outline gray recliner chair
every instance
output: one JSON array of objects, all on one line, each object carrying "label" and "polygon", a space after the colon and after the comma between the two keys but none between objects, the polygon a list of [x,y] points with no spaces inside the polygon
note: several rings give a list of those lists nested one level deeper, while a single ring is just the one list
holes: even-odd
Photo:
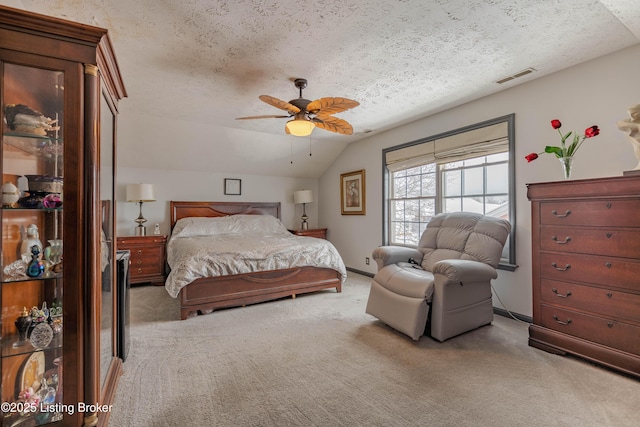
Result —
[{"label": "gray recliner chair", "polygon": [[506,220],[472,213],[459,212],[438,214],[431,219],[421,237],[417,248],[394,246],[382,246],[375,249],[372,255],[378,266],[378,271],[372,280],[366,311],[391,327],[417,340],[424,334],[428,319],[430,319],[430,336],[441,341],[493,322],[493,311],[491,287],[491,280],[497,277],[497,268],[505,242],[511,230],[511,224]]}]

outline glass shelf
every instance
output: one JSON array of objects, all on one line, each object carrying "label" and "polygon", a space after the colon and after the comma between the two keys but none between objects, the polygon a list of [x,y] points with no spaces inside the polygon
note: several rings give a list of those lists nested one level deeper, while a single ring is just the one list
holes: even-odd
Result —
[{"label": "glass shelf", "polygon": [[63,208],[62,206],[57,208],[30,208],[20,207],[2,206],[1,208],[2,210],[21,211],[32,211],[30,212],[36,211],[48,213],[59,212],[63,212]]},{"label": "glass shelf", "polygon": [[54,334],[53,338],[48,346],[44,348],[37,348],[32,345],[28,338],[27,338],[22,345],[15,345],[20,338],[16,335],[11,335],[4,338],[1,345],[2,347],[2,358],[34,353],[40,351],[50,351],[62,348],[63,339],[62,338],[62,332]]},{"label": "glass shelf", "polygon": [[11,132],[5,132],[3,135],[3,142],[23,152],[36,157],[46,159],[52,159],[61,160],[63,153],[63,143],[61,138],[57,138],[50,136],[43,136],[31,134]]},{"label": "glass shelf", "polygon": [[19,282],[38,281],[54,279],[59,279],[63,278],[63,273],[45,273],[39,277],[34,277],[24,276],[13,278],[3,278],[0,283],[14,283]]}]

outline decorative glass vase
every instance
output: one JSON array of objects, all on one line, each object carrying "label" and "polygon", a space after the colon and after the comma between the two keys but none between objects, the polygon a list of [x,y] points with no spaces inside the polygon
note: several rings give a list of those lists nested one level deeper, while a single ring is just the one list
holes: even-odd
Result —
[{"label": "decorative glass vase", "polygon": [[32,319],[25,307],[22,313],[15,322],[16,329],[18,333],[19,337],[18,341],[12,345],[14,348],[19,347],[27,343],[27,334],[30,327],[32,323]]},{"label": "decorative glass vase", "polygon": [[562,166],[564,177],[566,179],[570,179],[572,170],[572,163],[573,157],[560,157],[559,159]]}]

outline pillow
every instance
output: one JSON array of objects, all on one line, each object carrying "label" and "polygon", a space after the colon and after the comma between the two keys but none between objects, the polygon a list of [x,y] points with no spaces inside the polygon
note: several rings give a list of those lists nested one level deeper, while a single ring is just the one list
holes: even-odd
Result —
[{"label": "pillow", "polygon": [[270,215],[232,215],[230,216],[209,218],[205,217],[191,217],[183,218],[177,221],[172,233],[172,237],[196,237],[220,235],[233,234],[260,234],[264,235],[285,233],[290,234],[280,220]]}]

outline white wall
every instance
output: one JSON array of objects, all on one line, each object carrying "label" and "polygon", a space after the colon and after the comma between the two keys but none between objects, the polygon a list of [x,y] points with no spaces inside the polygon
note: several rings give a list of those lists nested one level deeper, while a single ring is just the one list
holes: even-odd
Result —
[{"label": "white wall", "polygon": [[[544,151],[544,145],[560,145],[559,135],[550,127],[550,120],[559,119],[563,124],[562,130],[582,132],[589,126],[598,125],[601,130],[600,136],[586,141],[576,156],[572,179],[620,176],[623,171],[633,169],[638,163],[626,136],[614,126],[617,121],[628,117],[626,108],[640,103],[638,72],[640,68],[640,44],[521,85],[378,135],[351,144],[319,180],[319,194],[322,202],[319,206],[320,225],[329,228],[329,237],[342,255],[348,267],[371,273],[376,271],[374,263],[366,265],[365,260],[382,241],[382,149],[515,112],[516,212],[516,250],[518,267],[515,272],[500,271],[494,286],[501,300],[509,310],[526,315],[532,315],[531,280],[531,246],[530,205],[526,196],[526,183],[562,180],[562,175],[559,162],[553,155],[546,154],[529,164],[523,159],[527,153]],[[366,216],[341,216],[340,211],[339,174],[360,169],[366,169]],[[502,307],[498,300],[494,297],[494,306]]]},{"label": "white wall", "polygon": [[[143,203],[142,209],[143,215],[147,220],[147,234],[153,234],[153,224],[160,223],[161,234],[170,234],[170,201],[214,201],[281,202],[281,214],[284,225],[290,228],[299,228],[302,205],[293,205],[293,192],[302,189],[311,189],[314,194],[314,202],[305,206],[311,228],[318,225],[317,207],[320,201],[318,197],[317,179],[304,179],[208,172],[149,169],[119,167],[117,173],[116,197],[117,205],[117,236],[134,235],[137,224],[133,221],[138,217],[139,208],[137,203],[126,202],[126,184],[147,183],[155,185],[157,202]],[[224,195],[224,178],[241,179],[241,196]],[[118,138],[125,138],[128,136],[120,134]]]}]

